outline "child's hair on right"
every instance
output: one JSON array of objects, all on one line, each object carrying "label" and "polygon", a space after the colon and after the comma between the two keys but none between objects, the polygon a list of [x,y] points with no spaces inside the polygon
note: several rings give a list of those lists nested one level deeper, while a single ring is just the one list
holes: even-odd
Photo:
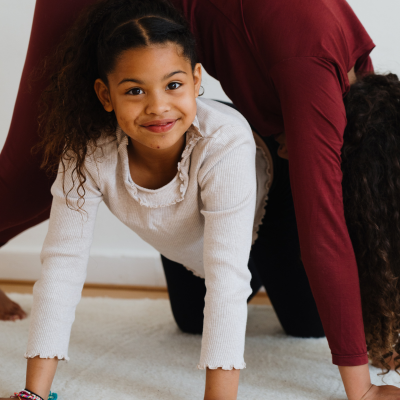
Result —
[{"label": "child's hair on right", "polygon": [[187,20],[168,0],[100,0],[87,8],[81,13],[53,55],[45,60],[45,70],[49,77],[49,84],[42,96],[40,104],[39,133],[41,140],[36,150],[43,154],[42,168],[53,175],[61,163],[66,171],[65,160],[72,161],[74,166],[72,173],[74,183],[78,180],[78,192],[82,200],[85,192],[83,185],[86,179],[84,163],[88,150],[88,144],[94,146],[102,134],[114,135],[117,125],[114,112],[106,112],[98,99],[94,89],[94,81],[99,78],[107,84],[107,75],[112,72],[120,55],[126,50],[143,47],[172,43],[178,45],[182,55],[190,62],[193,70],[197,62],[196,45]]}]

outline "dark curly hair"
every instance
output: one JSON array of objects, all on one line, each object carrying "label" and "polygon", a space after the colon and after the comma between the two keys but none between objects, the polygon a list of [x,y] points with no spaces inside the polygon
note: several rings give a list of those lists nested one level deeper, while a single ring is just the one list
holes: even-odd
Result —
[{"label": "dark curly hair", "polygon": [[[348,122],[344,135],[344,144],[342,150],[343,192],[345,217],[357,260],[360,283],[364,324],[369,358],[387,373],[390,367],[384,359],[392,356],[394,351],[400,354],[399,336],[400,332],[400,150],[400,83],[398,77],[393,74],[382,75],[372,74],[358,77],[345,98],[345,104]],[[400,355],[394,359],[397,373],[400,366]]]},{"label": "dark curly hair", "polygon": [[84,162],[90,148],[96,147],[96,143],[102,134],[114,135],[117,125],[114,112],[109,113],[104,110],[94,91],[94,81],[99,78],[108,83],[107,76],[114,68],[117,60],[121,53],[129,49],[169,43],[177,44],[194,69],[197,59],[194,37],[184,16],[166,0],[100,0],[83,11],[58,47],[53,55],[46,59],[42,75],[52,71],[49,84],[41,97],[41,110],[39,118],[39,133],[41,140],[35,150],[43,153],[42,167],[52,176],[61,164],[64,173],[72,161],[73,168],[71,173],[74,184],[78,183],[77,189],[82,205],[85,193],[84,184],[86,180]]}]

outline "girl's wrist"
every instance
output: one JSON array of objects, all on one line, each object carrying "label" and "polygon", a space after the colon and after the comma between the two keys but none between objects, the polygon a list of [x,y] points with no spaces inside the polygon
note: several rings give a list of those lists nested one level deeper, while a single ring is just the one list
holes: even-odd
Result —
[{"label": "girl's wrist", "polygon": [[41,397],[45,400],[47,400],[49,395],[51,386],[56,370],[58,363],[58,358],[47,359],[43,359],[38,357],[28,359],[27,368],[26,385],[26,389],[35,393]]},{"label": "girl's wrist", "polygon": [[33,392],[26,389],[25,389],[18,393],[14,393],[14,395],[12,398],[24,399],[39,400],[44,400],[42,397]]},{"label": "girl's wrist", "polygon": [[40,400],[57,400],[58,396],[56,393],[54,393],[50,392],[48,398],[43,399],[42,397],[33,392],[26,389],[25,389],[18,393],[14,393],[14,396],[9,397],[21,400],[23,399]]},{"label": "girl's wrist", "polygon": [[235,369],[229,370],[222,370],[221,368],[213,369],[207,369],[206,374],[206,384],[204,400],[236,400],[237,396],[238,386],[239,382],[240,370]]},{"label": "girl's wrist", "polygon": [[370,390],[371,386],[371,382],[368,364],[357,366],[338,366],[340,372],[346,393],[349,400],[361,400],[366,393]]}]

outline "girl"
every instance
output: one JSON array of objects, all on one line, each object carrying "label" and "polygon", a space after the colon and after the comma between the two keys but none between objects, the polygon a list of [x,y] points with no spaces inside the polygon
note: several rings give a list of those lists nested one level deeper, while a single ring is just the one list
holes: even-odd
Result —
[{"label": "girl", "polygon": [[259,150],[257,160],[260,173],[256,176],[256,147],[251,128],[239,113],[219,103],[197,100],[201,82],[201,65],[196,63],[195,42],[184,18],[164,0],[101,0],[81,15],[56,53],[56,71],[44,96],[46,110],[42,115],[44,166],[50,169],[59,163],[59,171],[52,189],[53,200],[49,229],[41,254],[43,266],[40,280],[35,285],[27,356],[28,360],[26,390],[15,395],[21,398],[47,398],[58,360],[68,360],[68,343],[76,305],[80,299],[98,205],[102,200],[118,218],[169,259],[181,263],[206,286],[202,348],[198,368],[207,370],[205,399],[236,399],[240,369],[245,367],[243,356],[248,299],[252,292],[250,284],[251,274],[247,266],[251,244],[256,239],[258,227],[261,222],[270,176],[268,159]]}]

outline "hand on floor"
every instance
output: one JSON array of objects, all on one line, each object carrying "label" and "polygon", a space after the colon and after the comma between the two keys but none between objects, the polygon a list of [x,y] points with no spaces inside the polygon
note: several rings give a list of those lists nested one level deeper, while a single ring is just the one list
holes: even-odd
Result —
[{"label": "hand on floor", "polygon": [[4,292],[0,290],[0,320],[7,321],[13,321],[26,318],[26,314],[19,305],[8,298]]},{"label": "hand on floor", "polygon": [[400,389],[392,385],[378,386],[373,385],[371,388],[360,400],[399,400],[400,398]]}]

